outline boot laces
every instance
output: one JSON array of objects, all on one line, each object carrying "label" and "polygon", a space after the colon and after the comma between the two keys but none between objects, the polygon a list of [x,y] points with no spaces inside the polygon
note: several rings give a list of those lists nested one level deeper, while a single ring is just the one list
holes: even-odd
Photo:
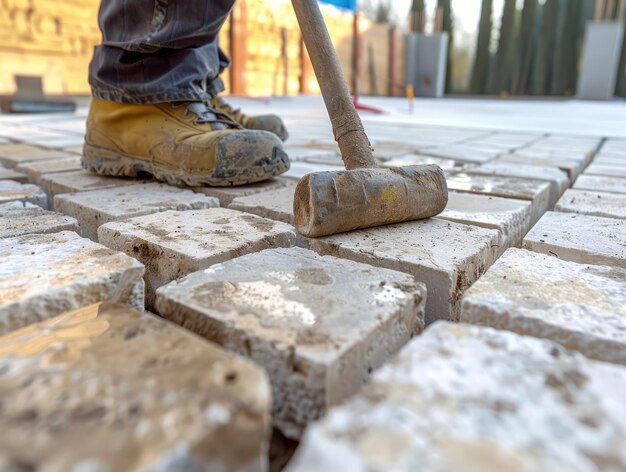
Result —
[{"label": "boot laces", "polygon": [[189,102],[185,111],[185,115],[191,113],[197,116],[195,122],[198,124],[210,124],[212,129],[212,130],[243,129],[239,124],[232,120],[232,118],[227,114],[209,105],[205,102]]}]

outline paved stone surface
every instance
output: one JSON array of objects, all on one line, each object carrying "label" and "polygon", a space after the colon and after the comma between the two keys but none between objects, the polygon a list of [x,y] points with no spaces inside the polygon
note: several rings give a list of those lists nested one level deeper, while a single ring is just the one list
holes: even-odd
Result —
[{"label": "paved stone surface", "polygon": [[52,212],[46,211],[40,207],[29,203],[15,202],[0,204],[0,238],[14,237],[29,234],[35,234],[54,233],[62,231],[73,231],[78,232],[78,222],[73,218]]},{"label": "paved stone surface", "polygon": [[504,254],[482,278],[467,291],[463,300],[461,320],[552,340],[592,358],[626,365],[626,270],[615,267],[586,265],[563,261],[551,256],[523,250],[511,249]]},{"label": "paved stone surface", "polygon": [[295,234],[292,226],[232,210],[217,208],[208,210],[186,211],[169,211],[107,224],[101,227],[98,232],[99,241],[106,246],[126,253],[140,260],[146,267],[146,306],[152,309],[156,289],[169,282],[180,278],[191,273],[243,255],[269,248],[294,246]]},{"label": "paved stone surface", "polygon": [[270,389],[264,373],[249,363],[149,313],[140,313],[121,305],[103,304],[86,307],[0,338],[0,396],[4,404],[0,414],[0,429],[11,434],[0,434],[0,454],[3,470],[28,470],[103,471],[142,470],[147,471],[262,470],[266,468],[270,423]]},{"label": "paved stone surface", "polygon": [[213,187],[193,188],[192,190],[218,199],[221,207],[226,207],[236,198],[254,195],[265,192],[269,192],[277,190],[287,186],[293,185],[293,180],[284,178],[277,177],[270,180],[254,184],[234,187]]},{"label": "paved stone surface", "polygon": [[229,206],[229,208],[255,214],[259,216],[283,222],[290,224],[294,224],[293,203],[296,183],[292,182],[290,185],[270,192],[266,192],[244,197],[234,199]]},{"label": "paved stone surface", "polygon": [[37,161],[21,164],[16,167],[16,170],[27,175],[31,182],[41,185],[41,175],[58,172],[76,171],[81,170],[81,156],[72,156],[59,159],[54,159],[42,161]]},{"label": "paved stone surface", "polygon": [[321,254],[336,256],[408,273],[427,286],[426,322],[430,323],[438,319],[459,320],[460,302],[463,293],[495,260],[499,251],[498,243],[501,234],[496,230],[460,224],[437,219],[424,220],[341,234],[318,239],[309,239],[310,248]]},{"label": "paved stone surface", "polygon": [[509,163],[547,167],[556,167],[566,173],[570,181],[574,181],[584,170],[586,162],[584,161],[557,156],[538,156],[528,155],[521,152],[518,154],[510,154],[498,158],[496,162],[501,163]]},{"label": "paved stone surface", "polygon": [[391,158],[383,162],[382,165],[386,167],[399,167],[417,165],[424,165],[435,164],[442,168],[445,172],[450,174],[462,171],[469,164],[451,159],[446,159],[435,157],[416,154],[405,154],[400,156]]},{"label": "paved stone surface", "polygon": [[331,410],[324,420],[308,429],[289,471],[454,471],[573,471],[622,470],[626,468],[626,453],[622,446],[626,440],[626,418],[623,414],[623,392],[626,387],[626,369],[590,360],[568,352],[552,343],[497,330],[441,322],[411,342],[393,362],[380,370],[365,390],[344,405]]},{"label": "paved stone surface", "polygon": [[36,161],[65,158],[70,156],[72,154],[62,151],[45,149],[35,146],[24,144],[11,143],[9,144],[0,145],[0,163],[6,167],[12,169],[23,163]]},{"label": "paved stone surface", "polygon": [[508,177],[516,177],[550,182],[551,188],[550,209],[554,207],[559,198],[568,187],[570,183],[569,179],[565,173],[556,167],[548,167],[527,165],[498,162],[493,162],[469,169],[467,173],[471,175],[496,175]]},{"label": "paved stone surface", "polygon": [[328,171],[334,171],[345,170],[345,167],[339,163],[336,165],[329,165],[314,163],[304,162],[300,162],[296,161],[291,163],[291,167],[286,173],[282,174],[282,178],[287,178],[295,180],[300,180],[303,176],[313,172]]},{"label": "paved stone surface", "polygon": [[287,437],[299,438],[307,423],[322,416],[329,406],[336,404],[358,391],[373,369],[377,369],[423,328],[426,290],[409,275],[331,257],[322,257],[313,252],[298,248],[269,250],[241,257],[193,274],[160,288],[157,293],[156,311],[164,317],[204,337],[251,359],[266,369],[272,382],[274,403],[274,423]]},{"label": "paved stone surface", "polygon": [[74,232],[65,231],[60,233],[25,235],[20,237],[0,239],[0,330],[1,334],[56,316],[67,311],[105,300],[120,301],[142,309],[144,299],[143,266],[134,259],[80,237]]},{"label": "paved stone surface", "polygon": [[28,177],[26,175],[11,169],[9,169],[1,165],[0,166],[0,181],[6,180],[10,180],[21,183],[25,183],[28,181]]},{"label": "paved stone surface", "polygon": [[82,192],[132,185],[148,183],[145,181],[129,178],[117,178],[102,176],[89,172],[83,170],[66,172],[45,174],[41,176],[40,183],[41,186],[51,198],[58,194]]},{"label": "paved stone surface", "polygon": [[0,181],[0,204],[17,201],[18,202],[31,203],[39,206],[43,208],[47,208],[47,198],[42,189],[34,185],[28,184],[24,184],[10,180]]},{"label": "paved stone surface", "polygon": [[437,157],[472,163],[482,163],[490,161],[497,157],[502,152],[498,150],[481,150],[474,147],[466,147],[461,144],[460,145],[440,147],[426,150],[425,149],[424,153]]},{"label": "paved stone surface", "polygon": [[285,145],[285,150],[291,161],[302,161],[316,163],[332,163],[337,164],[341,163],[341,156],[338,150],[330,149],[322,149],[324,148],[317,149],[310,147]]},{"label": "paved stone surface", "polygon": [[511,177],[472,175],[463,173],[447,176],[448,189],[455,192],[468,193],[483,195],[529,201],[531,202],[531,224],[535,224],[548,209],[550,201],[550,183],[545,181],[524,179]]},{"label": "paved stone surface", "polygon": [[626,221],[610,218],[595,217],[570,213],[548,212],[530,232],[525,237],[523,243],[524,248],[532,251],[551,255],[563,260],[586,264],[607,265],[620,267],[626,269]]},{"label": "paved stone surface", "polygon": [[59,194],[54,197],[54,207],[56,211],[72,216],[79,221],[82,235],[96,241],[98,227],[105,223],[170,210],[189,210],[210,208],[219,206],[218,200],[189,190],[156,183],[149,183],[69,194]]},{"label": "paved stone surface", "polygon": [[613,193],[597,192],[569,189],[558,202],[555,208],[556,211],[563,212],[576,213],[593,216],[613,218],[626,219],[626,195]]},{"label": "paved stone surface", "polygon": [[520,245],[524,236],[530,229],[532,220],[531,203],[521,200],[501,198],[483,195],[468,194],[449,192],[449,199],[446,209],[436,217],[458,223],[469,224],[499,230],[501,237],[499,243],[501,254],[508,247]]},{"label": "paved stone surface", "polygon": [[585,174],[590,175],[596,175],[605,176],[626,178],[626,165],[617,165],[596,163],[594,162],[585,170]]},{"label": "paved stone surface", "polygon": [[603,192],[626,194],[626,178],[599,176],[582,174],[577,180],[573,186],[573,189],[580,190],[587,190]]}]

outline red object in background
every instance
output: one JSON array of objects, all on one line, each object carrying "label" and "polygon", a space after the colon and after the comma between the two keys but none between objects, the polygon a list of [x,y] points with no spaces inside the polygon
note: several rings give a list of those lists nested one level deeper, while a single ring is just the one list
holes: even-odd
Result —
[{"label": "red object in background", "polygon": [[360,103],[359,101],[359,97],[354,95],[353,99],[353,103],[355,107],[358,111],[366,111],[378,114],[384,114],[384,111],[381,109]]}]

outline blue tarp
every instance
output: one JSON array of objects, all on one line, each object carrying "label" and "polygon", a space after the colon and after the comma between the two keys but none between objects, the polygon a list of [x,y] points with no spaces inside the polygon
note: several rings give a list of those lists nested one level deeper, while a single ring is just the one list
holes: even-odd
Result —
[{"label": "blue tarp", "polygon": [[355,11],[356,9],[357,4],[357,0],[319,0],[323,3],[331,4],[341,8],[343,8]]}]

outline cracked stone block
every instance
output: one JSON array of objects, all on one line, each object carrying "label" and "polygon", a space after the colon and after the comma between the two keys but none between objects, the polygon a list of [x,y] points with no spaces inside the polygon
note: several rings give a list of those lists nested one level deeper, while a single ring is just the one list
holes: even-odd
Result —
[{"label": "cracked stone block", "polygon": [[62,231],[73,231],[78,232],[78,222],[73,218],[56,213],[47,211],[38,206],[29,203],[17,202],[10,202],[8,203],[0,204],[0,238],[14,237],[29,234],[41,234],[54,233]]},{"label": "cracked stone block", "polygon": [[293,206],[294,195],[296,184],[291,182],[289,185],[278,189],[249,196],[240,197],[233,200],[229,208],[254,214],[263,217],[279,221],[293,225],[294,221]]},{"label": "cracked stone block", "polygon": [[274,403],[274,423],[287,437],[298,439],[309,422],[321,417],[326,410],[359,390],[373,370],[381,366],[414,336],[423,330],[426,289],[407,274],[378,268],[328,256],[322,257],[313,252],[298,248],[267,250],[218,264],[160,288],[157,292],[156,312],[165,318],[254,361],[268,372],[272,384]]},{"label": "cracked stone block", "polygon": [[1,165],[0,166],[0,181],[6,180],[10,180],[21,183],[25,183],[28,182],[28,178],[26,175],[11,169],[9,169]]},{"label": "cracked stone block", "polygon": [[531,156],[523,154],[508,154],[497,159],[497,163],[506,163],[541,166],[546,167],[556,167],[567,174],[567,175],[572,182],[582,173],[587,163],[588,162],[562,157],[536,156]]},{"label": "cracked stone block", "polygon": [[269,438],[271,433],[271,388],[263,371],[250,363],[150,313],[142,313],[122,305],[103,303],[89,306],[0,337],[0,394],[3,404],[0,414],[0,430],[11,432],[0,436],[0,462],[3,470],[114,471],[132,470],[153,471],[258,471],[267,470]]},{"label": "cracked stone block", "polygon": [[436,217],[459,223],[474,225],[486,228],[497,229],[500,233],[500,254],[509,247],[521,245],[523,237],[530,230],[532,220],[531,203],[527,201],[472,194],[449,192],[447,208]]},{"label": "cracked stone block", "polygon": [[549,339],[590,358],[613,363],[626,364],[626,270],[616,267],[581,264],[560,260],[555,257],[525,250],[511,249],[505,253],[483,277],[466,292],[462,305],[462,321],[516,332],[520,334]]},{"label": "cracked stone block", "polygon": [[626,269],[626,221],[617,219],[596,217],[571,213],[548,212],[526,236],[523,242],[523,248],[536,252],[551,255],[562,260],[584,264],[607,265],[620,267]]},{"label": "cracked stone block", "polygon": [[550,201],[549,208],[552,209],[562,194],[569,187],[570,181],[566,173],[555,167],[550,167],[515,164],[495,161],[491,163],[484,164],[480,166],[469,169],[466,172],[471,175],[492,175],[508,177],[515,177],[549,182],[551,186]]},{"label": "cracked stone block", "polygon": [[550,472],[571,471],[626,470],[626,417],[623,413],[623,393],[626,388],[626,368],[588,360],[553,343],[494,329],[448,323],[438,323],[407,345],[393,361],[379,370],[365,389],[346,403],[331,410],[323,420],[309,427],[293,460],[287,470],[291,472],[338,471],[543,471]]},{"label": "cracked stone block", "polygon": [[535,224],[548,209],[550,201],[550,184],[544,181],[523,179],[511,177],[472,175],[463,173],[447,176],[448,189],[457,192],[483,195],[529,201],[531,202],[531,225]]},{"label": "cracked stone block", "polygon": [[590,175],[583,174],[578,178],[573,186],[573,189],[580,190],[587,190],[612,193],[626,194],[626,178],[611,177]]},{"label": "cracked stone block", "polygon": [[47,208],[47,197],[44,191],[40,188],[34,185],[28,184],[24,184],[10,180],[0,181],[0,204],[11,202],[17,202],[30,203],[39,206],[43,208]]},{"label": "cracked stone block", "polygon": [[55,210],[73,217],[79,221],[82,235],[96,241],[98,228],[102,224],[169,210],[192,210],[219,207],[219,201],[215,198],[210,197],[188,190],[157,183],[147,183],[68,194],[59,194],[54,197],[54,206]]},{"label": "cracked stone block", "polygon": [[615,165],[599,163],[595,162],[585,169],[585,174],[590,175],[594,175],[614,177],[626,178],[626,161],[620,165]]},{"label": "cracked stone block", "polygon": [[103,176],[83,170],[46,174],[41,176],[40,181],[41,186],[51,198],[58,194],[83,192],[132,185],[148,183],[147,181],[130,178],[119,178]]},{"label": "cracked stone block", "polygon": [[254,252],[277,247],[290,247],[294,245],[296,236],[293,228],[285,224],[229,209],[216,208],[207,210],[181,211],[169,211],[130,219],[125,221],[113,222],[101,226],[98,232],[99,241],[106,246],[123,252],[136,258],[146,265],[146,307],[153,308],[156,289],[172,281],[219,263]]},{"label": "cracked stone block", "polygon": [[611,218],[626,219],[626,195],[622,194],[574,190],[571,189],[566,191],[555,207],[555,211],[573,213],[577,213],[586,215]]},{"label": "cracked stone block", "polygon": [[26,162],[39,161],[69,157],[72,155],[63,151],[44,149],[33,145],[12,143],[13,144],[8,144],[0,145],[0,163],[6,167],[11,169],[15,169],[19,165]]},{"label": "cracked stone block", "polygon": [[17,166],[16,170],[27,175],[30,181],[38,185],[41,185],[41,177],[45,174],[81,170],[81,156],[73,156],[60,159],[54,159],[42,161],[38,161],[21,164]]},{"label": "cracked stone block", "polygon": [[207,187],[193,188],[193,191],[207,195],[218,199],[221,207],[226,207],[236,198],[249,196],[272,191],[288,186],[293,185],[293,180],[279,177],[275,178],[261,182],[242,186],[226,187]]},{"label": "cracked stone block", "polygon": [[496,230],[461,224],[438,219],[428,219],[418,221],[345,233],[317,239],[309,239],[310,248],[323,255],[330,255],[408,273],[427,287],[426,322],[430,323],[436,320],[458,320],[460,312],[460,301],[465,290],[479,278],[496,259],[499,253],[500,233]]},{"label": "cracked stone block", "polygon": [[64,312],[106,300],[118,301],[142,309],[144,300],[143,265],[132,258],[81,237],[74,232],[65,231],[52,234],[33,234],[0,240],[0,335],[8,332],[58,315]]}]

